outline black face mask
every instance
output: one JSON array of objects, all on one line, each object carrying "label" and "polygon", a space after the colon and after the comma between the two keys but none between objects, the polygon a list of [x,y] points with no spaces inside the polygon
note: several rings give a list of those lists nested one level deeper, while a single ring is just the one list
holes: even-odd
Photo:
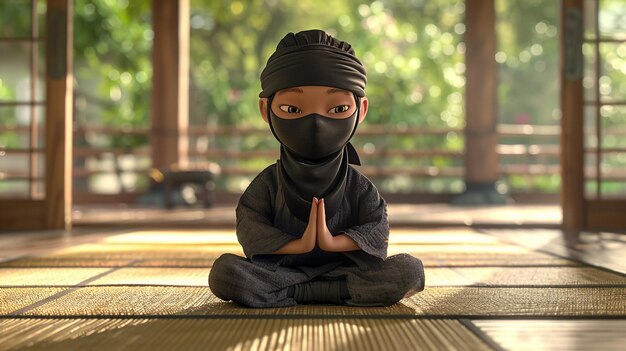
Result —
[{"label": "black face mask", "polygon": [[358,124],[357,120],[358,108],[355,113],[348,117],[343,119],[338,119],[327,117],[317,114],[311,114],[295,119],[284,119],[277,116],[270,110],[270,125],[275,136],[280,143],[292,152],[304,159],[314,161],[322,159],[343,149],[354,133]]},{"label": "black face mask", "polygon": [[281,144],[280,159],[277,163],[279,184],[282,188],[285,201],[292,214],[304,222],[308,221],[312,197],[324,198],[327,220],[340,209],[347,180],[348,168],[349,163],[360,164],[357,153],[349,142],[358,124],[359,107],[360,100],[355,96],[357,108],[354,114],[344,119],[335,119],[315,114],[311,114],[295,119],[282,119],[275,115],[270,109],[272,97],[268,98],[268,107],[267,111],[270,127],[275,137]]}]

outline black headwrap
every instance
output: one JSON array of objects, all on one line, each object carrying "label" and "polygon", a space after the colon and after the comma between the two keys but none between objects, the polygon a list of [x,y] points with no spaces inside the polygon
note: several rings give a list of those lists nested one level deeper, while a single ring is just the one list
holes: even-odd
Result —
[{"label": "black headwrap", "polygon": [[[261,74],[262,91],[259,96],[268,99],[267,113],[272,131],[281,144],[281,156],[277,163],[279,178],[279,185],[283,187],[286,204],[294,215],[303,221],[308,221],[312,196],[325,199],[327,219],[339,210],[344,194],[347,177],[348,163],[361,165],[357,152],[349,142],[339,151],[320,159],[308,159],[287,148],[276,132],[272,121],[275,117],[271,111],[271,103],[273,96],[277,91],[288,88],[302,86],[326,86],[343,89],[354,93],[357,106],[356,118],[358,121],[361,97],[365,96],[366,72],[362,64],[357,58],[350,44],[336,39],[321,30],[309,30],[294,34],[290,32],[281,40]],[[353,133],[359,123],[355,121]],[[310,131],[301,131],[304,135]],[[306,138],[307,134],[300,137]]]},{"label": "black headwrap", "polygon": [[261,74],[261,81],[262,91],[258,96],[266,98],[282,89],[299,86],[329,86],[344,89],[352,92],[361,97],[365,96],[366,72],[361,62],[355,55],[353,48],[346,42],[338,40],[321,30],[309,30],[296,33],[289,33],[281,40],[273,54],[269,58],[266,66]]}]

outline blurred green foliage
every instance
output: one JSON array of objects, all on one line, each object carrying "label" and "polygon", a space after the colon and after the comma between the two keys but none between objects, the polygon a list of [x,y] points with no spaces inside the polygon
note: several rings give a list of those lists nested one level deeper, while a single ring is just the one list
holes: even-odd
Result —
[{"label": "blurred green foliage", "polygon": [[224,2],[205,0],[191,0],[191,36],[192,84],[193,100],[191,111],[192,125],[218,123],[224,125],[249,123],[259,126],[264,124],[258,114],[259,75],[280,39],[287,33],[314,28],[322,29],[352,44],[368,71],[367,94],[370,100],[369,123],[447,126],[462,127],[463,50],[458,23],[462,21],[464,6],[459,1],[445,0],[436,2],[376,1],[370,4],[362,1],[305,2],[301,1],[269,1],[259,0]]},{"label": "blurred green foliage", "polygon": [[[151,2],[146,0],[74,0],[74,33],[75,109],[75,122],[78,126],[104,126],[128,128],[150,126],[149,111],[152,72],[151,55],[153,33],[151,21]],[[149,136],[127,136],[96,137],[90,142],[104,146],[129,148],[147,145]]]},{"label": "blurred green foliage", "polygon": [[[250,125],[266,127],[257,111],[260,73],[279,40],[287,33],[314,28],[322,29],[351,44],[368,70],[367,95],[370,101],[370,109],[364,125],[373,124],[401,128],[414,126],[464,128],[464,36],[464,3],[457,1],[378,1],[368,2],[352,0],[310,3],[306,2],[251,0],[247,1],[219,2],[207,0],[191,0],[191,93],[190,116],[192,125]],[[510,58],[500,61],[499,109],[501,120],[508,123],[558,124],[558,86],[556,25],[558,4],[503,0],[497,2],[498,18],[497,31],[500,56],[507,53]],[[358,147],[366,146],[372,149],[437,149],[462,151],[464,147],[463,134],[454,132],[438,135],[360,137],[357,130],[353,143]],[[434,191],[439,192],[460,192],[463,186],[462,178],[426,177],[397,176],[373,180],[386,192]],[[426,158],[382,157],[374,160],[364,155],[366,165],[382,167],[398,166],[442,169],[463,166],[463,159],[441,156]],[[513,189],[556,191],[559,183],[550,176],[533,178],[515,176],[505,180]],[[245,150],[277,148],[277,144],[269,132],[266,138],[249,138],[245,144],[212,137],[208,147],[233,147]],[[514,144],[546,142],[526,137],[501,141]],[[246,179],[230,179],[225,188],[246,187]],[[243,167],[250,162],[241,160],[225,160]],[[274,161],[266,158],[261,165]],[[257,159],[252,166],[260,169]],[[559,143],[557,137],[547,142]]]},{"label": "blurred green foliage", "polygon": [[[496,0],[497,18],[496,29],[498,44],[496,59],[499,65],[498,100],[499,122],[509,124],[560,125],[559,101],[558,40],[557,32],[559,7],[557,2],[549,3],[539,0],[516,1]],[[502,178],[509,188],[515,191],[557,192],[560,185],[560,177],[549,174],[542,176],[511,175]],[[536,136],[532,135],[499,138],[501,144],[539,145],[544,144],[559,145],[559,135],[552,137]],[[500,158],[500,164],[539,164],[558,165],[558,156],[528,159],[518,157]]]},{"label": "blurred green foliage", "polygon": [[3,0],[0,4],[0,25],[2,28],[1,37],[16,37],[27,38],[31,36],[32,26],[32,21],[31,17],[32,9],[32,5],[31,1],[17,0]]},{"label": "blurred green foliage", "polygon": [[[259,74],[278,42],[286,33],[318,28],[352,44],[368,71],[367,95],[370,101],[370,109],[364,125],[373,124],[399,128],[416,126],[464,128],[464,2],[454,0],[315,1],[243,0],[235,1],[191,0],[190,88],[190,125],[195,126],[243,126],[266,127],[258,113]],[[75,126],[149,127],[152,37],[150,0],[74,0]],[[510,124],[558,125],[560,117],[558,106],[558,2],[535,0],[496,0],[498,48],[496,59],[499,65],[498,108],[500,122]],[[358,136],[358,130],[353,143],[368,150],[400,149],[438,149],[462,151],[464,146],[463,134],[455,132],[439,135],[419,135],[404,137],[389,135],[374,137]],[[601,94],[608,98],[624,97],[626,93],[626,44],[601,45],[601,53],[606,60],[600,85]],[[398,176],[374,180],[383,191],[396,192],[427,191],[442,192],[462,192],[463,183],[460,178]],[[268,130],[267,136],[255,134],[247,137],[208,135],[191,140],[191,147],[220,148],[242,150],[276,149],[278,145]],[[31,21],[26,10],[31,1],[7,0],[0,2],[0,32],[4,36],[28,34]],[[373,160],[362,154],[366,165],[382,167],[390,166],[450,168],[463,166],[463,159],[443,156],[418,158],[384,157]],[[559,175],[537,177],[511,176],[502,180],[514,191],[559,191]],[[86,146],[135,148],[149,144],[148,135],[130,136],[93,135],[74,142]],[[614,35],[626,32],[619,15],[624,7],[615,1],[605,0],[603,32]],[[501,137],[500,144],[558,144],[558,139],[529,135],[522,137]],[[626,114],[624,107],[606,107],[601,111],[609,127],[625,126]],[[269,159],[225,159],[217,160],[222,164],[260,170],[275,160]],[[558,157],[524,159],[509,157],[500,163],[558,164]],[[234,177],[219,184],[220,189],[241,191],[251,179]],[[605,138],[603,147],[625,147],[624,138]],[[10,99],[15,93],[0,83],[0,99]],[[595,89],[593,79],[585,82],[587,96]],[[618,157],[612,164],[625,163]],[[0,110],[0,124],[6,113]]]},{"label": "blurred green foliage", "polygon": [[[421,126],[462,128],[463,124],[464,46],[462,42],[464,3],[456,1],[353,1],[270,1],[258,0],[223,2],[204,0],[191,0],[191,22],[190,123],[195,126],[242,125],[268,128],[258,113],[259,76],[268,58],[284,34],[310,29],[321,29],[351,44],[368,71],[367,95],[370,102],[368,116],[363,125],[373,124],[399,128]],[[463,150],[463,140],[459,132],[441,136],[394,137],[360,137],[358,130],[353,143],[358,147],[365,145],[375,149],[424,149],[433,148]],[[247,138],[244,142],[209,137],[209,147],[237,148],[242,150],[277,149],[278,145],[268,130],[267,135]],[[368,159],[364,156],[366,164],[372,166],[407,166],[423,167],[435,164],[441,167],[463,165],[459,159],[409,159],[398,157]],[[373,180],[385,191],[429,191],[432,179],[412,179],[400,176]],[[260,170],[275,160],[225,160],[224,163]],[[231,178],[220,186],[237,191],[243,190],[249,179]],[[462,190],[461,179],[440,179],[444,184],[440,191]]]},{"label": "blurred green foliage", "polygon": [[[0,132],[0,146],[10,148],[15,148],[20,147],[20,139],[18,133],[8,132]],[[15,118],[16,112],[15,108],[8,108],[0,108],[0,126],[15,127],[16,123]],[[15,92],[6,85],[4,85],[2,80],[0,76],[0,101],[5,100],[15,100]]]}]

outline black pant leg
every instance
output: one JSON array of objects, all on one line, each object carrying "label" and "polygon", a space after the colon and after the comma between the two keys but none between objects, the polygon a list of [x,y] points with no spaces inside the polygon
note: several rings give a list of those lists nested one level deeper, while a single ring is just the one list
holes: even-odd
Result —
[{"label": "black pant leg", "polygon": [[414,289],[421,292],[424,288],[425,276],[421,260],[408,254],[400,254],[387,257],[380,268],[362,270],[356,265],[341,266],[321,276],[325,278],[336,279],[345,278],[351,298],[343,302],[347,305],[360,306],[390,306],[400,301],[409,290]]},{"label": "black pant leg", "polygon": [[240,304],[250,307],[281,307],[292,306],[297,304],[293,298],[287,296],[287,288],[292,285],[302,283],[310,280],[309,276],[297,268],[283,267],[278,267],[276,271],[272,271],[254,264],[247,258],[228,253],[222,255],[214,262],[209,275],[209,286],[214,294],[222,300],[232,300]]}]

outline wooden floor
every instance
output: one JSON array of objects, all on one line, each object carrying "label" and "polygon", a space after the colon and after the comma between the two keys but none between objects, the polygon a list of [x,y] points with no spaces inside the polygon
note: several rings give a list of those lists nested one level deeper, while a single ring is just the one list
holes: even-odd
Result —
[{"label": "wooden floor", "polygon": [[72,232],[29,232],[0,234],[0,350],[139,350],[146,349],[275,350],[407,350],[411,349],[452,350],[555,350],[624,350],[626,337],[626,236],[614,233],[584,233],[567,237],[557,230],[521,229],[484,229],[461,227],[419,229],[392,227],[389,254],[408,252],[422,259],[425,265],[426,290],[389,307],[360,308],[328,305],[302,305],[288,308],[252,309],[215,298],[206,284],[213,260],[224,252],[243,254],[232,229],[188,230],[103,228],[80,227]]}]

